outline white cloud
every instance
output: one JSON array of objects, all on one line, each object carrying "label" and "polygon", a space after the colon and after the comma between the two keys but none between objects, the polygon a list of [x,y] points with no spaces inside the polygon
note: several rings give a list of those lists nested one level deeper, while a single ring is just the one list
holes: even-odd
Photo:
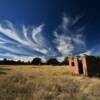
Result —
[{"label": "white cloud", "polygon": [[26,44],[27,46],[27,42],[21,39],[18,35],[14,27],[13,28],[13,24],[11,22],[7,22],[7,26],[9,27],[4,27],[1,23],[0,26],[0,32],[11,39],[18,41],[19,43]]},{"label": "white cloud", "polygon": [[[43,32],[44,24],[42,24],[36,27],[31,27],[31,30],[30,28],[25,26],[25,25],[22,26],[22,30],[17,29],[14,24],[13,24],[9,21],[8,21],[4,24],[6,25],[0,24],[0,34],[2,34],[4,38],[0,37],[0,48],[2,48],[6,51],[9,51],[3,56],[3,55],[1,52],[0,54],[2,57],[9,57],[11,56],[13,58],[24,60],[26,61],[28,55],[30,56],[32,55],[33,57],[34,53],[35,52],[41,54],[40,57],[41,58],[45,61],[51,57],[55,57],[60,54],[61,58],[66,57],[64,56],[72,55],[75,51],[79,51],[83,48],[85,47],[85,42],[83,34],[79,33],[81,29],[81,28],[76,30],[80,30],[78,32],[78,34],[74,33],[70,28],[72,24],[72,21],[73,21],[73,25],[74,24],[78,22],[76,21],[80,20],[77,18],[74,20],[75,21],[71,20],[66,16],[64,15],[63,19],[62,17],[62,22],[60,26],[58,27],[54,33],[54,38],[53,42],[56,44],[53,46],[48,45],[52,41],[47,41],[47,39],[44,35]],[[19,54],[20,55],[24,55],[24,57],[20,58]],[[57,51],[54,51],[56,47]],[[26,54],[26,59],[25,57]]]},{"label": "white cloud", "polygon": [[80,54],[81,56],[85,54],[88,55],[93,55],[100,56],[100,45],[99,44],[94,47],[88,50],[87,51]]},{"label": "white cloud", "polygon": [[86,55],[93,55],[93,51],[91,50],[87,50],[86,52],[78,54],[81,56]]},{"label": "white cloud", "polygon": [[56,36],[55,34],[55,41],[53,42],[55,42],[57,46],[56,47],[59,52],[63,55],[71,55],[74,48],[74,47],[71,43],[71,38],[69,37],[67,37],[63,35],[58,35]]},{"label": "white cloud", "polygon": [[16,61],[21,60],[19,61],[27,62],[31,62],[34,58],[35,57],[25,56],[17,56],[13,59]]},{"label": "white cloud", "polygon": [[64,58],[64,56],[60,57],[55,58],[60,62],[64,61],[65,56]]},{"label": "white cloud", "polygon": [[[35,43],[40,44],[39,40],[35,37],[42,32],[44,25],[43,23],[42,25],[41,25],[38,27],[32,30],[32,37]],[[42,40],[41,42],[43,42]]]},{"label": "white cloud", "polygon": [[23,33],[25,37],[26,41],[27,39],[28,45],[29,47],[34,50],[40,52],[44,54],[47,54],[48,53],[48,49],[46,47],[47,45],[45,41],[46,40],[43,36],[42,33],[44,24],[41,25],[37,27],[32,29],[31,35],[32,37],[32,41],[29,36],[28,38],[28,27],[27,29],[24,25],[23,28]]},{"label": "white cloud", "polygon": [[73,35],[73,41],[77,44],[81,45],[85,47],[86,44],[85,43],[83,34],[77,34],[76,36],[75,34],[75,38]]},{"label": "white cloud", "polygon": [[15,58],[15,55],[11,53],[5,52],[7,53],[2,54],[4,53],[0,53],[0,59],[5,58],[12,58],[10,59]]},{"label": "white cloud", "polygon": [[78,24],[76,23],[80,21],[79,20],[83,17],[79,15],[80,16],[76,16],[74,20],[72,21],[72,25]]},{"label": "white cloud", "polygon": [[[2,43],[3,41],[6,45],[6,43],[10,43],[11,45],[15,43],[14,42],[9,40],[11,40],[11,39],[15,41],[16,41],[16,43],[19,43],[17,45],[15,44],[15,48],[11,48],[11,46],[8,46],[2,45],[1,49],[2,48],[3,48],[13,53],[19,53],[19,55],[22,51],[19,49],[25,47],[28,49],[31,49],[32,51],[36,51],[43,54],[47,54],[49,51],[47,47],[46,39],[43,35],[43,32],[42,34],[44,24],[38,26],[32,29],[32,31],[30,31],[30,29],[26,27],[25,26],[24,24],[22,28],[22,32],[21,32],[19,36],[19,34],[17,30],[11,22],[7,21],[6,25],[5,23],[6,27],[1,24],[0,25],[0,34],[2,34],[7,37],[8,37],[8,39],[4,38],[3,39],[1,37],[0,41],[2,39]],[[24,38],[24,40],[21,36],[20,37],[21,34]],[[29,34],[31,34],[31,37],[29,37]],[[16,48],[17,47],[19,48]],[[24,51],[23,52],[24,54]]]},{"label": "white cloud", "polygon": [[60,26],[64,29],[62,30],[66,30],[67,29],[66,26],[69,27],[70,23],[70,21],[66,16],[65,14],[62,18],[62,26]]},{"label": "white cloud", "polygon": [[[82,49],[86,47],[86,46],[84,37],[82,33],[78,34],[80,33],[74,33],[77,31],[73,31],[70,27],[73,27],[71,25],[72,21],[71,20],[66,17],[68,16],[64,16],[62,19],[62,23],[54,33],[54,38],[55,36],[54,42],[56,45],[56,49],[57,49],[60,54],[61,52],[61,55],[66,56],[74,54],[76,52],[80,52],[78,51],[84,50]],[[78,22],[77,21],[80,19],[78,17],[76,20],[75,18],[74,24]]]}]

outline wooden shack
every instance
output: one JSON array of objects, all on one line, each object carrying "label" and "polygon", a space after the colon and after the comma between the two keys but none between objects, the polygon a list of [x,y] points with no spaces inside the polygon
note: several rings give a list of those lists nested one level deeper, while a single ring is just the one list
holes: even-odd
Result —
[{"label": "wooden shack", "polygon": [[100,76],[100,57],[93,56],[89,56],[85,55],[81,57],[70,57],[69,60],[69,65],[71,69],[71,73],[74,75],[77,75],[84,74],[84,75],[92,77],[93,76]]}]

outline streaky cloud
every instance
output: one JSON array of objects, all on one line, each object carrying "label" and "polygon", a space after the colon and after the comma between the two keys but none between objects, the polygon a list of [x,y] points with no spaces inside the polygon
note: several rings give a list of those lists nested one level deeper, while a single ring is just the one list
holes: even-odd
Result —
[{"label": "streaky cloud", "polygon": [[97,44],[96,46],[87,50],[85,50],[87,51],[79,54],[81,55],[93,55],[100,56],[100,44]]},{"label": "streaky cloud", "polygon": [[[58,25],[58,26],[53,33],[54,36],[51,42],[44,34],[44,24],[40,24],[40,25],[33,27],[32,25],[30,29],[30,27],[26,27],[26,25],[22,25],[21,28],[21,30],[11,22],[10,21],[6,21],[6,23],[2,24],[1,22],[0,27],[0,50],[0,57],[7,58],[12,58],[16,60],[20,59],[26,61],[26,59],[29,55],[30,60],[32,56],[33,57],[38,57],[43,58],[43,61],[45,61],[50,58],[56,57],[58,59],[63,60],[65,56],[73,55],[75,54],[79,54],[79,53],[84,51],[85,48],[86,50],[85,36],[82,34],[84,29],[83,27],[78,27],[76,30],[70,29],[79,21],[80,17],[76,17],[75,20],[72,20],[72,18],[65,15],[62,17],[62,21],[60,25]],[[5,52],[5,54],[2,53],[2,48]],[[23,58],[19,58],[21,57],[22,55],[23,57]],[[24,58],[25,57],[26,55],[26,58]],[[51,45],[52,43],[52,47]]]},{"label": "streaky cloud", "polygon": [[84,49],[86,49],[85,37],[82,33],[84,32],[82,30],[79,34],[79,32],[76,32],[76,30],[72,30],[71,27],[73,27],[73,23],[74,25],[79,19],[79,17],[73,22],[73,20],[69,20],[72,18],[68,18],[68,17],[64,15],[62,19],[62,21],[61,26],[60,24],[56,30],[55,32],[54,30],[54,36],[55,38],[53,42],[56,44],[56,48],[61,55],[62,56],[67,56],[77,54],[80,52],[84,51]]},{"label": "streaky cloud", "polygon": [[[4,26],[1,23],[0,26],[0,34],[4,35],[3,36],[3,38],[0,38],[0,46],[1,44],[0,48],[2,48],[8,51],[9,53],[7,54],[12,53],[14,56],[14,54],[21,55],[21,54],[24,55],[29,55],[29,56],[33,54],[34,56],[34,52],[38,52],[39,53],[42,55],[44,55],[48,54],[49,50],[47,47],[48,47],[45,41],[46,41],[46,39],[43,35],[42,33],[44,25],[45,24],[42,24],[34,28],[31,29],[33,30],[29,30],[29,28],[27,27],[24,26],[26,25],[23,25],[21,34],[24,38],[24,39],[20,36],[17,30],[17,28],[15,28],[13,24],[9,21],[7,21]],[[29,34],[31,34],[31,37],[29,37]],[[33,51],[33,52],[29,52],[32,51]],[[16,55],[15,56],[16,58]]]}]

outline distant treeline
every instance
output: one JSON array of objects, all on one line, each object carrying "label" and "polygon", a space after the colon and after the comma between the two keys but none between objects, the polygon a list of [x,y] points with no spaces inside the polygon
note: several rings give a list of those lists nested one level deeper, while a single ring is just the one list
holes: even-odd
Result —
[{"label": "distant treeline", "polygon": [[5,59],[0,61],[0,65],[68,65],[68,57],[67,57],[61,62],[60,63],[57,59],[53,58],[50,59],[45,62],[41,62],[43,61],[39,58],[35,58],[30,62],[26,62],[18,60],[18,61],[9,60]]}]

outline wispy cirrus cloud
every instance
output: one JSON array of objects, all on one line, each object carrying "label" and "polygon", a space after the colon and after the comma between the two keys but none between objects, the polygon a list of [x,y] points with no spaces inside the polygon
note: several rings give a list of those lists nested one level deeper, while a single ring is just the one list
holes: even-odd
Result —
[{"label": "wispy cirrus cloud", "polygon": [[81,56],[85,54],[88,55],[93,55],[100,56],[100,44],[97,44],[97,45],[92,48],[91,48],[87,50],[85,50],[87,51],[80,54]]},{"label": "wispy cirrus cloud", "polygon": [[54,33],[54,38],[55,36],[54,43],[56,44],[56,48],[59,52],[60,54],[61,52],[61,56],[66,56],[74,54],[77,54],[83,50],[84,50],[85,47],[86,49],[86,45],[84,36],[81,31],[80,33],[76,31],[80,29],[79,28],[75,30],[74,30],[71,28],[75,26],[72,26],[79,21],[79,18],[72,20],[71,21],[69,17],[68,19],[68,17],[64,15],[62,19],[62,23],[61,24],[56,30]]},{"label": "wispy cirrus cloud", "polygon": [[[6,24],[7,25],[2,26],[4,25],[0,24],[0,35],[4,36],[1,38],[0,39],[0,48],[2,48],[7,51],[9,52],[5,53],[4,57],[7,56],[14,55],[12,56],[16,55],[14,56],[19,55],[24,55],[28,56],[26,55],[32,56],[36,54],[36,52],[41,53],[39,54],[44,55],[48,54],[49,50],[47,47],[48,47],[47,45],[45,35],[44,37],[42,32],[43,30],[44,24],[38,26],[31,29],[31,30],[24,25],[23,25],[21,33],[19,35],[18,31],[11,22],[7,21]],[[2,52],[1,55],[3,56]],[[21,35],[23,36],[20,36]]]},{"label": "wispy cirrus cloud", "polygon": [[[19,28],[17,27],[9,21],[5,21],[7,22],[3,24],[0,24],[0,57],[5,58],[12,58],[16,60],[17,58],[17,60],[22,56],[21,60],[26,60],[25,56],[28,57],[29,57],[30,61],[32,58],[30,57],[34,57],[36,56],[42,58],[43,58],[44,62],[47,58],[48,59],[51,57],[56,57],[59,59],[64,59],[65,56],[68,56],[74,54],[78,54],[83,51],[86,46],[84,35],[81,33],[83,33],[83,29],[82,27],[74,29],[73,30],[74,25],[78,22],[81,17],[77,17],[73,20],[65,15],[62,18],[62,20],[61,25],[58,26],[54,32],[55,33],[52,33],[54,36],[50,42],[49,38],[48,40],[44,34],[44,26],[46,25],[42,24],[41,25],[34,27],[31,26],[31,27],[23,25],[22,25],[21,29],[17,29]],[[51,43],[54,46],[48,45],[53,41],[53,43]]]}]

